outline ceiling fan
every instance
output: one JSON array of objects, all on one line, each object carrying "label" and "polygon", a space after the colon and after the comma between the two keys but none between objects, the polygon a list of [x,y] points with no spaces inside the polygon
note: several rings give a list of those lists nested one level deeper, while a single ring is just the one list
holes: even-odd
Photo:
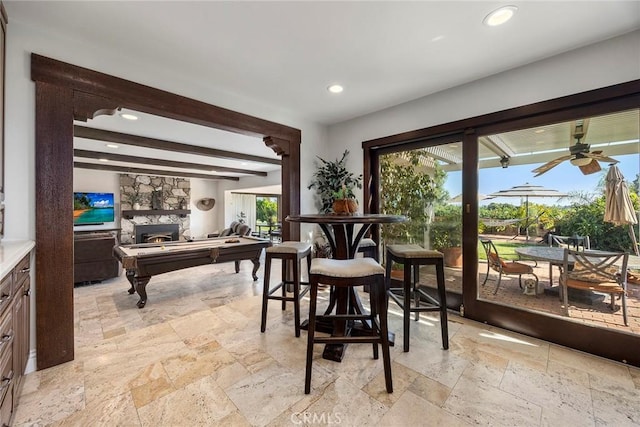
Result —
[{"label": "ceiling fan", "polygon": [[591,174],[600,171],[601,167],[598,161],[610,163],[619,163],[616,159],[603,155],[601,150],[590,152],[590,144],[580,143],[585,137],[589,123],[589,118],[572,122],[571,137],[576,140],[575,144],[569,147],[570,154],[559,157],[537,168],[532,171],[536,177],[545,173],[565,160],[569,160],[571,164],[580,168],[581,172],[585,175]]}]

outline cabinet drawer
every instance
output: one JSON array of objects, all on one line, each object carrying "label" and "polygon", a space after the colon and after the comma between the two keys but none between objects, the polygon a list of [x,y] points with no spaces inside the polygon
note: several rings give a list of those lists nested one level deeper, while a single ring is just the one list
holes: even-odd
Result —
[{"label": "cabinet drawer", "polygon": [[2,349],[5,351],[0,352],[0,395],[3,401],[6,397],[12,398],[13,393],[6,393],[12,391],[13,387],[13,352]]},{"label": "cabinet drawer", "polygon": [[4,277],[0,283],[0,314],[4,313],[7,307],[10,305],[12,294],[13,278],[11,274]]},{"label": "cabinet drawer", "polygon": [[18,286],[24,279],[24,278],[28,277],[30,273],[30,255],[26,255],[17,265],[14,270],[14,282]]},{"label": "cabinet drawer", "polygon": [[11,353],[15,334],[13,326],[13,316],[11,312],[8,312],[0,318],[0,359],[2,359],[5,353]]}]

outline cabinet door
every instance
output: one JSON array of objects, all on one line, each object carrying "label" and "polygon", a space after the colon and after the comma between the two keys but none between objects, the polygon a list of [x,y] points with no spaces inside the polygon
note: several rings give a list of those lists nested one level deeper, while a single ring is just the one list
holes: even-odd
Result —
[{"label": "cabinet door", "polygon": [[29,356],[30,334],[30,288],[29,277],[26,277],[21,285],[17,289],[13,309],[13,314],[15,335],[14,346],[14,370],[16,378],[15,383],[20,390],[21,380],[25,371]]}]

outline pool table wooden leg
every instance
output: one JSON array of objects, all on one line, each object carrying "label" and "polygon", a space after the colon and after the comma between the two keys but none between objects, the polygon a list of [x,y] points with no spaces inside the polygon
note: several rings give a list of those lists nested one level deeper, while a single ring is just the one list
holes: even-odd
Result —
[{"label": "pool table wooden leg", "polygon": [[128,290],[129,294],[133,294],[135,289],[139,296],[139,298],[137,305],[138,308],[143,308],[147,301],[146,286],[150,280],[152,276],[140,277],[135,277],[135,271],[127,271],[126,276],[132,287]]},{"label": "pool table wooden leg", "polygon": [[240,261],[234,261],[235,265],[235,272],[238,273],[239,273],[240,269]]},{"label": "pool table wooden leg", "polygon": [[258,279],[257,272],[260,266],[259,257],[258,257],[251,259],[251,263],[252,262],[254,266],[252,272],[252,276],[254,281],[257,281]]}]

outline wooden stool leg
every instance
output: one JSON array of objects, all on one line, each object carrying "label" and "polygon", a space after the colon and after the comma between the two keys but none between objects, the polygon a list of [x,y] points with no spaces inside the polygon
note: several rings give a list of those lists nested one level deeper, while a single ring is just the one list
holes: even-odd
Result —
[{"label": "wooden stool leg", "polygon": [[[419,279],[420,265],[412,263],[413,273],[413,280],[412,287],[414,298],[414,305],[417,309],[420,303],[420,296],[417,290],[419,283]],[[419,311],[415,310],[415,321],[419,321]]]},{"label": "wooden stool leg", "polygon": [[390,352],[390,346],[388,338],[388,323],[386,305],[386,294],[384,286],[384,282],[381,278],[376,285],[377,292],[380,297],[376,300],[380,307],[378,311],[379,317],[379,322],[382,352],[386,389],[389,394],[393,392]]},{"label": "wooden stool leg", "polygon": [[301,262],[299,258],[296,262],[296,268],[293,269],[293,294],[294,314],[295,332],[295,336],[298,337],[300,336],[300,305],[299,301],[300,283],[300,266]]},{"label": "wooden stool leg", "polygon": [[[286,282],[287,278],[287,273],[288,261],[286,258],[282,258],[281,261],[281,269],[282,291],[282,297],[286,299],[287,286]],[[287,310],[286,309],[286,300],[283,299],[282,302],[281,306],[283,311]]]},{"label": "wooden stool leg", "polygon": [[446,295],[444,272],[444,265],[442,259],[437,263],[436,268],[438,293],[440,302],[440,312],[441,330],[443,345],[444,350],[449,349],[448,330],[447,310]]},{"label": "wooden stool leg", "polygon": [[316,311],[317,291],[318,283],[310,277],[309,281],[310,283],[310,304],[309,313],[308,336],[305,377],[305,395],[310,393],[312,366],[313,352],[316,318]]},{"label": "wooden stool leg", "polygon": [[410,324],[410,317],[411,295],[411,278],[412,280],[411,264],[405,259],[404,269],[403,290],[404,290],[403,301],[403,352],[409,352]]},{"label": "wooden stool leg", "polygon": [[263,286],[262,311],[261,328],[261,332],[264,333],[266,329],[267,310],[268,302],[268,297],[270,286],[271,257],[268,254],[265,259],[264,285]]},{"label": "wooden stool leg", "polygon": [[[379,328],[375,326],[377,322],[376,318],[380,310],[380,299],[382,296],[381,291],[378,286],[370,286],[369,290],[370,306],[370,313],[372,318],[371,323],[371,333],[375,334],[377,328],[379,334]],[[373,357],[376,361],[379,357],[378,342],[372,342]]]}]

